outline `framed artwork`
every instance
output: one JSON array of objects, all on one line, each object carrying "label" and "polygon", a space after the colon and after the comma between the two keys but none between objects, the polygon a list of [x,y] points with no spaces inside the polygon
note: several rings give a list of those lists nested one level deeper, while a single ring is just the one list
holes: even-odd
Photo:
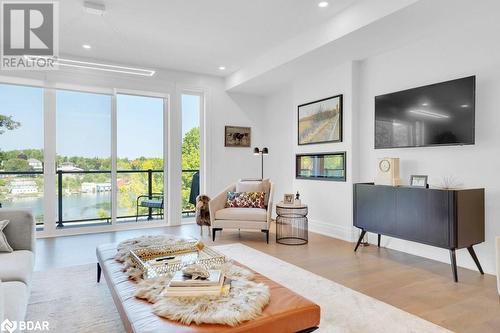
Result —
[{"label": "framed artwork", "polygon": [[298,145],[316,144],[321,143],[338,142],[342,142],[342,126],[343,122],[342,118],[343,108],[343,95],[338,95],[320,100],[304,104],[298,106]]},{"label": "framed artwork", "polygon": [[284,194],[284,196],[283,203],[288,205],[292,205],[294,204],[295,196],[294,194]]},{"label": "framed artwork", "polygon": [[249,127],[225,126],[225,147],[251,147],[251,128]]},{"label": "framed artwork", "polygon": [[428,176],[426,175],[412,175],[410,179],[410,186],[415,187],[428,188]]},{"label": "framed artwork", "polygon": [[346,152],[335,152],[333,153],[300,154],[296,155],[296,178],[299,179],[322,180],[346,182]]}]

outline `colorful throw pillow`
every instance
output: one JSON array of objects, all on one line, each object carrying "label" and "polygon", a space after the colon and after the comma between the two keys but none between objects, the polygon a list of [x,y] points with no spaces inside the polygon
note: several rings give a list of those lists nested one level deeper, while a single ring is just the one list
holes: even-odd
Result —
[{"label": "colorful throw pillow", "polygon": [[265,194],[264,202],[266,206],[267,206],[269,199],[270,183],[269,179],[265,179],[261,180],[241,180],[236,183],[236,192],[264,192]]},{"label": "colorful throw pillow", "polygon": [[226,208],[265,208],[265,192],[228,192],[227,195]]},{"label": "colorful throw pillow", "polygon": [[3,232],[4,228],[8,225],[9,221],[7,220],[3,220],[1,221],[0,222],[0,252],[13,252],[13,250],[12,248],[7,241],[5,234]]}]

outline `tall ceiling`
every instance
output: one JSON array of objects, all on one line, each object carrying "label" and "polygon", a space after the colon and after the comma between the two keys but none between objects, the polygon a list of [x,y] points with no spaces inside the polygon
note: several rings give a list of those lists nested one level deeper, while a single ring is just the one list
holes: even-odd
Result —
[{"label": "tall ceiling", "polygon": [[[141,66],[157,69],[164,68],[225,76],[243,67],[244,65],[295,36],[324,23],[343,10],[352,5],[359,0],[330,0],[328,8],[319,8],[317,0],[118,0],[92,0],[106,6],[105,16],[92,15],[84,11],[83,0],[60,0],[60,55],[82,58],[90,58],[120,64]],[[93,47],[88,50],[82,48],[83,43]],[[218,66],[227,66],[226,71],[219,71]]]}]

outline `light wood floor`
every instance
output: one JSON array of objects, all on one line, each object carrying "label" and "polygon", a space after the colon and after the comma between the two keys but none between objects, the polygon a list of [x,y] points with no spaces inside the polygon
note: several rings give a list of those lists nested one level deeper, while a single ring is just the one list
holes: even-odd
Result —
[{"label": "light wood floor", "polygon": [[[500,305],[496,287],[496,278],[491,275],[481,276],[478,272],[459,268],[459,283],[453,283],[449,265],[431,260],[375,246],[361,247],[355,255],[351,243],[309,232],[309,244],[301,246],[288,246],[276,244],[274,233],[270,238],[270,245],[266,244],[262,233],[225,230],[217,237],[216,244],[239,242],[276,257],[387,303],[456,332],[500,332]],[[72,236],[37,240],[37,270],[91,263],[95,263],[95,247],[100,244],[120,241],[145,234],[161,234],[166,233],[199,237],[199,228],[195,224],[176,227],[167,227],[76,236]],[[213,244],[205,228],[203,240],[208,245]]]}]

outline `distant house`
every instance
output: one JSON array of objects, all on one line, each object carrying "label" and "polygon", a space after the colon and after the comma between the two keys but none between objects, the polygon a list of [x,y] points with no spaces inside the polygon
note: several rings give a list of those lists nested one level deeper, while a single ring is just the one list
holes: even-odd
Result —
[{"label": "distant house", "polygon": [[84,193],[91,193],[110,192],[111,190],[111,183],[97,183],[85,182],[81,184],[81,192]]},{"label": "distant house", "polygon": [[10,193],[13,194],[34,194],[38,193],[38,188],[36,182],[31,180],[12,180],[7,187],[8,188]]},{"label": "distant house", "polygon": [[70,162],[63,162],[57,169],[57,170],[64,171],[83,171],[83,169],[76,167],[74,163]]},{"label": "distant house", "polygon": [[43,169],[43,164],[42,162],[38,160],[33,158],[30,158],[27,160],[30,167],[35,171],[42,171]]}]

